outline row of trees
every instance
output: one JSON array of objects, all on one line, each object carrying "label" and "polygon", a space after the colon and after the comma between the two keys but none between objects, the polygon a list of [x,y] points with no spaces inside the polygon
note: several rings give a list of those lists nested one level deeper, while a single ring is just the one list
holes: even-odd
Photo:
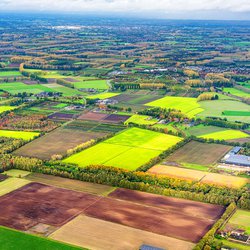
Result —
[{"label": "row of trees", "polygon": [[206,184],[193,181],[182,180],[177,178],[172,178],[160,176],[139,171],[134,172],[112,167],[100,166],[91,166],[84,168],[80,168],[73,164],[67,164],[60,162],[42,162],[40,159],[20,157],[9,155],[1,155],[0,160],[0,165],[2,170],[15,168],[35,172],[59,176],[74,179],[102,184],[110,185],[118,187],[125,188],[163,195],[193,200],[215,204],[228,205],[233,202],[237,202],[238,207],[246,209],[250,209],[250,202],[247,188],[237,189],[231,189],[227,187]]}]

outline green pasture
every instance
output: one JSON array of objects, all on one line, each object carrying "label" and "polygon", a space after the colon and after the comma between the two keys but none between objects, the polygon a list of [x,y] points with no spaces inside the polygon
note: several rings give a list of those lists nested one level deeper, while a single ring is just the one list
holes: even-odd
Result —
[{"label": "green pasture", "polygon": [[250,116],[250,111],[236,111],[224,110],[222,114],[226,116]]},{"label": "green pasture", "polygon": [[250,93],[244,92],[244,91],[233,88],[224,88],[223,91],[231,94],[237,96],[245,98],[249,98],[250,97]]},{"label": "green pasture", "polygon": [[127,124],[132,123],[142,125],[153,125],[158,122],[158,120],[150,117],[151,116],[144,115],[140,115],[136,114],[132,116],[124,123]]},{"label": "green pasture", "polygon": [[233,216],[230,219],[228,223],[234,225],[239,228],[246,230],[246,233],[249,234],[250,234],[250,211],[242,210],[237,210]]},{"label": "green pasture", "polygon": [[102,164],[108,166],[118,167],[123,168],[130,170],[134,170],[146,163],[151,159],[159,155],[162,151],[166,150],[183,139],[175,136],[173,136],[159,133],[152,131],[136,128],[132,128],[124,131],[111,138],[92,147],[82,151],[67,158],[63,160],[63,162],[72,163],[78,164],[79,166],[84,167],[90,165],[95,165]]},{"label": "green pasture", "polygon": [[32,139],[37,136],[39,136],[39,133],[38,132],[34,132],[18,131],[4,130],[0,130],[0,138],[1,136],[4,137],[8,137],[13,138],[26,140],[28,141]]},{"label": "green pasture", "polygon": [[6,250],[17,250],[15,249],[22,250],[32,250],[30,249],[37,250],[67,250],[82,249],[84,248],[76,247],[56,241],[36,236],[21,232],[1,226],[0,227],[0,248]]},{"label": "green pasture", "polygon": [[64,95],[62,96],[68,96],[83,95],[83,93],[76,89],[71,88],[61,85],[55,83],[49,84],[42,85],[47,87],[51,90],[50,91],[56,92],[60,92]]},{"label": "green pasture", "polygon": [[17,76],[21,76],[21,73],[18,71],[0,71],[0,77],[9,77],[13,76],[13,77]]},{"label": "green pasture", "polygon": [[120,93],[116,93],[106,92],[107,93],[103,93],[92,95],[86,96],[87,99],[98,99],[102,100],[110,98],[116,96],[120,95]]},{"label": "green pasture", "polygon": [[244,138],[250,137],[245,133],[237,130],[227,129],[227,130],[215,132],[206,134],[199,136],[199,137],[207,139],[222,140],[228,140]]},{"label": "green pasture", "polygon": [[164,97],[155,101],[144,104],[147,106],[159,107],[169,109],[174,109],[179,110],[185,114],[190,117],[193,117],[199,113],[201,113],[203,110],[200,105],[200,103],[198,103],[196,98],[184,97],[179,97],[167,96],[165,97]]},{"label": "green pasture", "polygon": [[75,87],[75,88],[80,89],[87,89],[91,88],[96,89],[108,89],[108,85],[106,80],[86,80],[88,81],[77,82],[73,83]]},{"label": "green pasture", "polygon": [[227,129],[223,128],[214,126],[206,126],[202,124],[199,125],[195,126],[194,126],[184,130],[184,132],[188,135],[201,136],[205,134],[215,133],[216,132],[224,131]]}]

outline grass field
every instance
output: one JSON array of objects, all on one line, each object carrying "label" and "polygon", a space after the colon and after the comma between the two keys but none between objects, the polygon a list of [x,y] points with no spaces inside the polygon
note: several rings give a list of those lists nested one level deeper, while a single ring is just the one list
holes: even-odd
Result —
[{"label": "grass field", "polygon": [[186,180],[192,180],[197,181],[203,183],[213,184],[234,188],[240,188],[247,184],[248,183],[248,179],[232,176],[228,176],[215,173],[206,172],[194,170],[184,168],[169,166],[161,165],[157,165],[153,167],[147,172],[162,175],[167,175],[165,176],[180,178]]},{"label": "grass field", "polygon": [[224,110],[222,114],[226,116],[250,116],[250,111],[236,111]]},{"label": "grass field", "polygon": [[4,77],[17,76],[21,76],[21,73],[18,71],[0,71],[0,77]]},{"label": "grass field", "polygon": [[194,141],[192,141],[180,148],[167,158],[166,161],[173,161],[181,163],[185,163],[196,164],[205,166],[212,165],[219,161],[232,147],[223,145],[215,144],[202,143]]},{"label": "grass field", "polygon": [[[123,250],[128,249],[139,249],[142,244],[154,245],[155,246],[170,250],[191,250],[195,245],[192,243],[169,237],[160,235],[145,231],[130,227],[125,226],[110,222],[89,217],[82,215],[80,215],[50,235],[51,238],[73,244],[86,247],[90,249],[100,250],[107,249]],[[110,232],[104,237],[102,237],[103,232]]]},{"label": "grass field", "polygon": [[140,115],[136,114],[132,116],[124,123],[126,124],[133,123],[141,125],[154,125],[159,120],[149,117],[151,116],[144,115]]},{"label": "grass field", "polygon": [[56,92],[60,92],[64,95],[62,96],[70,96],[79,95],[83,95],[83,93],[76,89],[66,87],[55,83],[51,83],[51,84],[42,85],[49,88],[51,92],[52,91]]},{"label": "grass field", "polygon": [[202,124],[199,124],[199,125],[188,128],[184,128],[180,127],[178,128],[182,129],[185,134],[189,135],[200,136],[205,134],[217,132],[227,130],[224,128],[213,126],[206,126]]},{"label": "grass field", "polygon": [[14,190],[15,190],[29,183],[30,181],[24,179],[18,178],[9,178],[1,182],[0,183],[0,196],[4,195],[13,191]]},{"label": "grass field", "polygon": [[168,123],[170,124],[156,124],[152,126],[153,128],[166,129],[169,131],[171,131],[175,133],[179,132],[178,131],[173,125],[173,123]]},{"label": "grass field", "polygon": [[13,82],[11,83],[6,83],[0,84],[0,90],[2,90],[14,95],[20,93],[25,92],[27,93],[38,94],[38,93],[46,91],[47,92],[53,92],[53,90],[49,88],[44,85],[39,84],[31,85],[27,85],[21,82]]},{"label": "grass field", "polygon": [[165,108],[169,108],[179,110],[183,112],[185,114],[190,117],[194,117],[197,114],[203,111],[203,110],[198,102],[196,98],[183,97],[179,97],[167,96],[165,97],[152,102],[146,104],[147,106],[151,106]]},{"label": "grass field", "polygon": [[6,111],[8,111],[16,109],[18,107],[10,106],[0,106],[0,114]]},{"label": "grass field", "polygon": [[18,131],[4,130],[0,130],[0,136],[5,137],[15,138],[18,139],[28,140],[28,141],[32,139],[37,136],[39,136],[39,133],[38,132],[34,132]]},{"label": "grass field", "polygon": [[250,94],[241,90],[240,90],[233,88],[224,88],[223,91],[231,94],[237,96],[245,98],[249,98],[250,96]]},{"label": "grass field", "polygon": [[106,80],[86,80],[88,81],[78,82],[74,83],[75,88],[80,89],[87,89],[91,88],[96,89],[108,89],[108,85]]},{"label": "grass field", "polygon": [[5,171],[4,174],[6,174],[8,176],[12,177],[21,178],[25,177],[31,173],[32,172],[22,170],[14,169],[10,169],[12,170]]},{"label": "grass field", "polygon": [[238,228],[246,230],[246,233],[249,234],[250,234],[250,211],[242,210],[237,210],[233,216],[230,219],[228,223]]},{"label": "grass field", "polygon": [[120,93],[116,93],[106,92],[107,93],[103,93],[92,95],[86,96],[87,99],[98,99],[102,100],[106,99],[120,95]]},{"label": "grass field", "polygon": [[40,250],[65,250],[84,249],[82,248],[76,247],[65,244],[52,240],[24,233],[14,230],[0,226],[0,248],[6,250],[16,250],[14,249],[23,250],[33,249]]},{"label": "grass field", "polygon": [[229,129],[227,130],[221,131],[205,134],[198,136],[206,139],[223,140],[229,140],[236,139],[245,138],[249,137],[249,135],[243,132],[235,130]]},{"label": "grass field", "polygon": [[205,110],[197,115],[197,117],[203,118],[208,117],[215,117],[226,118],[230,121],[235,121],[250,122],[250,117],[248,116],[227,116],[223,115],[224,110],[225,111],[244,111],[249,112],[249,105],[246,104],[239,101],[233,100],[216,100],[212,101],[204,101],[200,102],[201,107]]},{"label": "grass field", "polygon": [[164,150],[169,148],[177,143],[183,139],[173,136],[150,131],[137,128],[132,128],[122,132],[115,136],[105,141],[83,151],[67,158],[63,161],[65,162],[78,164],[83,167],[90,165],[94,165],[101,164],[108,166],[120,167],[125,169],[134,170],[146,163],[152,158],[157,156]]}]

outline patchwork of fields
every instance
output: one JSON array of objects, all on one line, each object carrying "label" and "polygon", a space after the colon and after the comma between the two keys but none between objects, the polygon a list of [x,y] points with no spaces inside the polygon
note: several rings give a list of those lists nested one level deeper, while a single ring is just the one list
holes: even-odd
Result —
[{"label": "patchwork of fields", "polygon": [[134,170],[146,163],[151,159],[159,155],[162,151],[166,150],[182,140],[181,138],[175,136],[163,134],[151,131],[141,129],[137,128],[132,128],[120,133],[113,137],[105,141],[63,160],[65,162],[71,163],[75,163],[83,167],[90,165],[95,165],[102,164],[107,166],[111,166]]}]

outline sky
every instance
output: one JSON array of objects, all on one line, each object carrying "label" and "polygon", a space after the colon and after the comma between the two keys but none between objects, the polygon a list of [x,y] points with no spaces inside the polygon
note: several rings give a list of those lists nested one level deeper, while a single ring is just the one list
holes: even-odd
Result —
[{"label": "sky", "polygon": [[250,20],[250,0],[0,0],[0,11],[28,12],[31,11],[39,12],[80,13],[97,13],[95,14],[109,13],[117,15],[121,14],[131,16],[157,18],[164,18],[169,19],[173,18],[182,19],[227,19],[246,20]]}]

